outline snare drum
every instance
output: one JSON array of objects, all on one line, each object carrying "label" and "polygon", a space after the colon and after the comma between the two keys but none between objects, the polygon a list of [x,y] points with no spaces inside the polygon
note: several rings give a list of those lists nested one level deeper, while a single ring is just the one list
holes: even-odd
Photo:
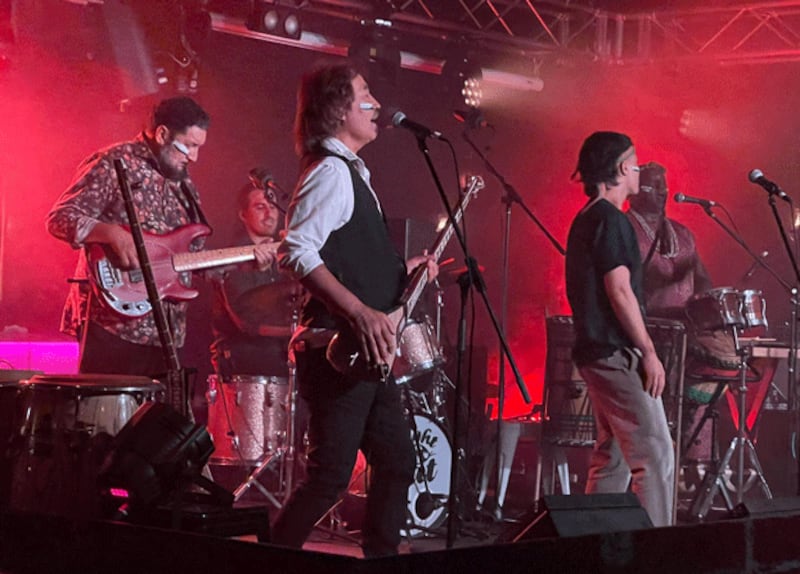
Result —
[{"label": "snare drum", "polygon": [[288,406],[288,380],[284,377],[235,375],[228,381],[220,381],[216,374],[208,377],[208,429],[214,442],[215,450],[209,462],[222,465],[249,464],[258,464],[264,455],[269,454],[286,445]]},{"label": "snare drum", "polygon": [[14,430],[9,451],[13,461],[10,507],[17,510],[94,517],[98,511],[95,485],[98,469],[111,445],[111,439],[128,421],[143,402],[164,398],[164,385],[147,377],[83,374],[79,375],[38,375],[21,382],[18,391]]},{"label": "snare drum", "polygon": [[432,370],[445,362],[443,355],[436,339],[435,331],[427,315],[422,321],[410,320],[406,323],[402,331],[398,345],[397,354],[392,370],[397,384],[401,384]]}]

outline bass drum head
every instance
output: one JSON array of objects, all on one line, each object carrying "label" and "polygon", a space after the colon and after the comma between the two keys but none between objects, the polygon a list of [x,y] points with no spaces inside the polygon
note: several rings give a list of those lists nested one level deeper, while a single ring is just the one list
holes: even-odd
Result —
[{"label": "bass drum head", "polygon": [[418,449],[414,479],[409,489],[408,500],[408,511],[409,519],[407,528],[402,531],[402,535],[412,537],[425,534],[425,530],[441,526],[445,521],[450,488],[450,479],[452,459],[452,448],[448,437],[439,423],[425,415],[415,414],[413,418],[416,426],[416,434],[414,448]]}]

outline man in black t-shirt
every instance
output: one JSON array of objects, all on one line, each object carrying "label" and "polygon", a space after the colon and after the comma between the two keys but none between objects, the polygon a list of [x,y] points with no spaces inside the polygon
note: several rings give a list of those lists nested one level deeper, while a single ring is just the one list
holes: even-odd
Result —
[{"label": "man in black t-shirt", "polygon": [[630,484],[655,526],[668,526],[672,520],[674,453],[661,397],[665,383],[665,372],[645,327],[642,285],[642,264],[635,232],[621,209],[627,198],[639,192],[639,170],[635,148],[627,135],[611,132],[596,132],[583,142],[576,171],[590,200],[575,217],[569,233],[566,262],[567,295],[573,311],[576,336],[573,357],[587,386],[597,427],[597,440],[592,456],[586,490],[590,493],[625,492]]}]

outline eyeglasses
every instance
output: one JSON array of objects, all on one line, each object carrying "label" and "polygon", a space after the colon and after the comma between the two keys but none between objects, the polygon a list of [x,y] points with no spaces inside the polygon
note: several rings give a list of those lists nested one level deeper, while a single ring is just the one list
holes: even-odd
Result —
[{"label": "eyeglasses", "polygon": [[631,170],[638,173],[639,172],[641,171],[641,166],[631,166]]},{"label": "eyeglasses", "polygon": [[366,111],[373,110],[376,108],[375,104],[368,102],[360,102],[359,105],[359,109]]}]

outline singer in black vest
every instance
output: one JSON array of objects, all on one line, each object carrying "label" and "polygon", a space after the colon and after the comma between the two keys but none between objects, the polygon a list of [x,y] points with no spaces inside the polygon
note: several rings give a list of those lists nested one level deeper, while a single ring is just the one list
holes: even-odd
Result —
[{"label": "singer in black vest", "polygon": [[356,152],[377,137],[379,105],[362,76],[348,64],[322,66],[304,76],[299,91],[295,130],[298,153],[302,156],[302,174],[287,215],[287,233],[278,250],[280,267],[300,281],[312,296],[302,311],[301,324],[289,344],[296,360],[298,392],[306,400],[309,410],[307,479],[299,484],[281,511],[273,527],[272,543],[300,548],[321,516],[331,508],[348,485],[359,448],[372,469],[362,543],[365,558],[396,554],[405,520],[408,489],[413,477],[415,459],[408,425],[401,406],[399,391],[391,377],[384,381],[337,372],[326,359],[326,347],[336,331],[349,330],[360,344],[360,352],[371,364],[388,365],[396,349],[396,325],[386,314],[397,306],[409,272],[419,265],[427,265],[431,280],[439,272],[431,256],[422,255],[404,262],[390,242],[381,205],[370,184],[370,173]]}]

